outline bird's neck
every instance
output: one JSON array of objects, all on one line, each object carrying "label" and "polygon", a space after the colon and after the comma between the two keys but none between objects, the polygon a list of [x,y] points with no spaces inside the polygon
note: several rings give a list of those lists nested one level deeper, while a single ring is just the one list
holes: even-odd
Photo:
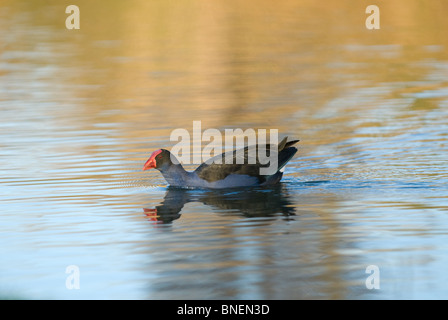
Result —
[{"label": "bird's neck", "polygon": [[190,173],[185,170],[182,166],[181,164],[170,164],[172,165],[166,167],[161,170],[160,171],[165,179],[169,185],[174,186],[183,186],[185,185],[190,174]]}]

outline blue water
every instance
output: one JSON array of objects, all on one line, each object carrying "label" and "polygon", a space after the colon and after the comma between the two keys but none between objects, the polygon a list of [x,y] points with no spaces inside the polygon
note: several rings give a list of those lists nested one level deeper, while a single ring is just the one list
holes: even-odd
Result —
[{"label": "blue water", "polygon": [[[447,39],[435,31],[447,26],[435,1],[430,1],[420,20],[411,17],[417,5],[408,1],[410,20],[400,14],[378,33],[366,33],[351,2],[341,1],[340,12],[346,12],[346,19],[333,19],[335,10],[319,10],[310,4],[286,2],[273,8],[268,4],[196,4],[195,10],[174,3],[137,1],[105,8],[81,0],[82,23],[80,31],[67,31],[64,26],[65,8],[54,1],[38,6],[26,1],[0,4],[0,284],[0,298],[41,299],[448,299],[446,267],[448,263],[448,181],[447,142],[448,132]],[[178,127],[191,131],[194,120],[201,120],[203,128],[256,128],[279,129],[279,135],[301,140],[297,155],[286,168],[282,182],[278,187],[212,191],[169,188],[158,171],[142,171],[143,164],[154,150],[173,147],[169,134]],[[376,265],[378,289],[369,289],[367,267]],[[78,267],[79,288],[69,289],[73,273],[65,273],[68,266]],[[108,12],[100,19],[93,14],[101,9]],[[321,21],[333,21],[331,27]]]}]

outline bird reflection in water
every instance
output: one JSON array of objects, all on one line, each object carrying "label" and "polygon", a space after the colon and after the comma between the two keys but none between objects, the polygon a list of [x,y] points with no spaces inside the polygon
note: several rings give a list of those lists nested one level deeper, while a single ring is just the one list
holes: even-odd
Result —
[{"label": "bird reflection in water", "polygon": [[265,217],[277,215],[282,215],[285,217],[295,215],[295,210],[293,205],[288,196],[286,187],[282,184],[271,187],[260,187],[249,189],[243,189],[239,188],[235,189],[217,190],[209,190],[187,189],[172,187],[168,187],[164,199],[158,207],[154,208],[144,208],[143,211],[150,221],[162,223],[169,223],[181,217],[181,211],[185,204],[192,202],[199,202],[218,210],[222,212],[236,212],[241,215],[247,217]]}]

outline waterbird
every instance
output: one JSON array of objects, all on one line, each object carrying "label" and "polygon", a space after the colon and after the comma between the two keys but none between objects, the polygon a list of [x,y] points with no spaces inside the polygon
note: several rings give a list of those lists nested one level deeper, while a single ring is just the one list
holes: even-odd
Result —
[{"label": "waterbird", "polygon": [[[193,171],[189,172],[184,169],[175,156],[165,149],[160,149],[153,152],[150,157],[145,163],[142,170],[155,169],[159,170],[164,178],[170,186],[185,188],[208,188],[213,189],[258,186],[268,186],[278,184],[282,177],[285,165],[288,163],[298,150],[294,145],[301,140],[296,140],[288,141],[286,136],[278,145],[268,144],[249,146],[213,157],[203,163]],[[259,153],[260,149],[264,151],[270,160],[274,159],[273,163],[275,166],[268,174],[264,173],[262,169],[268,169],[272,163],[267,163]]]}]

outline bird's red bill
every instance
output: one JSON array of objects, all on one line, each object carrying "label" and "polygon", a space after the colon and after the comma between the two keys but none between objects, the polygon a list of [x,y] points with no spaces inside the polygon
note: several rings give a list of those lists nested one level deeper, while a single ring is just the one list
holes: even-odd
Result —
[{"label": "bird's red bill", "polygon": [[144,165],[143,170],[143,171],[146,170],[154,168],[156,168],[156,161],[155,157],[162,152],[161,148],[160,150],[154,151]]}]

